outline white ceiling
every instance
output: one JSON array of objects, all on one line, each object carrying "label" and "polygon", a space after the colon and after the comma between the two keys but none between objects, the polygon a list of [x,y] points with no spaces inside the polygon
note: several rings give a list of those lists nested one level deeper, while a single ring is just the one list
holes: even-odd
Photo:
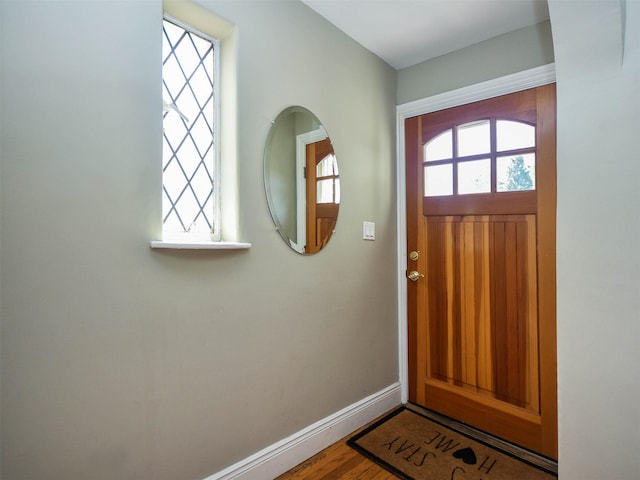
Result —
[{"label": "white ceiling", "polygon": [[396,69],[401,69],[424,61],[477,43],[499,35],[547,20],[549,16],[546,0],[301,0],[306,4],[352,38]]}]

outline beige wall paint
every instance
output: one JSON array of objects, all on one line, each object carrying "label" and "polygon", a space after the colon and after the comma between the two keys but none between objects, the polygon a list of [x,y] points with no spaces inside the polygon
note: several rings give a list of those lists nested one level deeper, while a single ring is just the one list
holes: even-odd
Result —
[{"label": "beige wall paint", "polygon": [[427,61],[398,71],[398,87],[397,98],[398,104],[402,104],[460,88],[551,63],[554,61],[550,22],[548,21],[498,36],[469,47]]},{"label": "beige wall paint", "polygon": [[[394,135],[396,72],[298,2],[206,1],[201,3],[237,26],[239,239],[254,243],[249,251],[186,252],[151,251],[148,242],[160,233],[160,40],[161,2],[152,0],[141,2],[113,1],[0,2],[2,36],[1,159],[2,438],[3,479],[190,479],[199,480],[397,381],[396,261]],[[337,231],[327,248],[314,257],[303,257],[290,250],[275,231],[267,209],[262,176],[263,149],[271,121],[283,108],[296,103],[311,109],[329,129],[340,164],[343,192]],[[376,221],[376,242],[361,241],[362,220]]]}]

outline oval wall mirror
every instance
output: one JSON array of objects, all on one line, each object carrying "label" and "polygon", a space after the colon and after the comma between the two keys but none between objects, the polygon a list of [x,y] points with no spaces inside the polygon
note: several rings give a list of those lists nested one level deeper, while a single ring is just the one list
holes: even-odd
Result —
[{"label": "oval wall mirror", "polygon": [[329,241],[335,229],[337,220],[340,200],[340,183],[337,160],[329,135],[317,117],[304,107],[294,106],[285,109],[276,118],[269,132],[265,148],[264,161],[264,182],[269,209],[277,230],[286,243],[295,251],[301,254],[314,254],[321,250]]}]

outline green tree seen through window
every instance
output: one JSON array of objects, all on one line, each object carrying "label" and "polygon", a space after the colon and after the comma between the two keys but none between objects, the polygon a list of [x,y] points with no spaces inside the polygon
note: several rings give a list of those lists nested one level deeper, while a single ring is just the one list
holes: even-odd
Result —
[{"label": "green tree seen through window", "polygon": [[507,169],[507,179],[503,191],[511,191],[534,190],[534,183],[531,176],[530,167],[525,164],[523,155],[521,155],[511,158],[511,163]]}]

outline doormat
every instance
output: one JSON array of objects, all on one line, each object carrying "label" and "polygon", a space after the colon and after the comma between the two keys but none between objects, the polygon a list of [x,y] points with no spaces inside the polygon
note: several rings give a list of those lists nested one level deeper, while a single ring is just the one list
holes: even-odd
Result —
[{"label": "doormat", "polygon": [[404,407],[401,407],[352,437],[346,442],[354,449],[400,478],[406,480],[548,480],[557,478],[556,474],[524,461],[505,451],[498,449]]}]

